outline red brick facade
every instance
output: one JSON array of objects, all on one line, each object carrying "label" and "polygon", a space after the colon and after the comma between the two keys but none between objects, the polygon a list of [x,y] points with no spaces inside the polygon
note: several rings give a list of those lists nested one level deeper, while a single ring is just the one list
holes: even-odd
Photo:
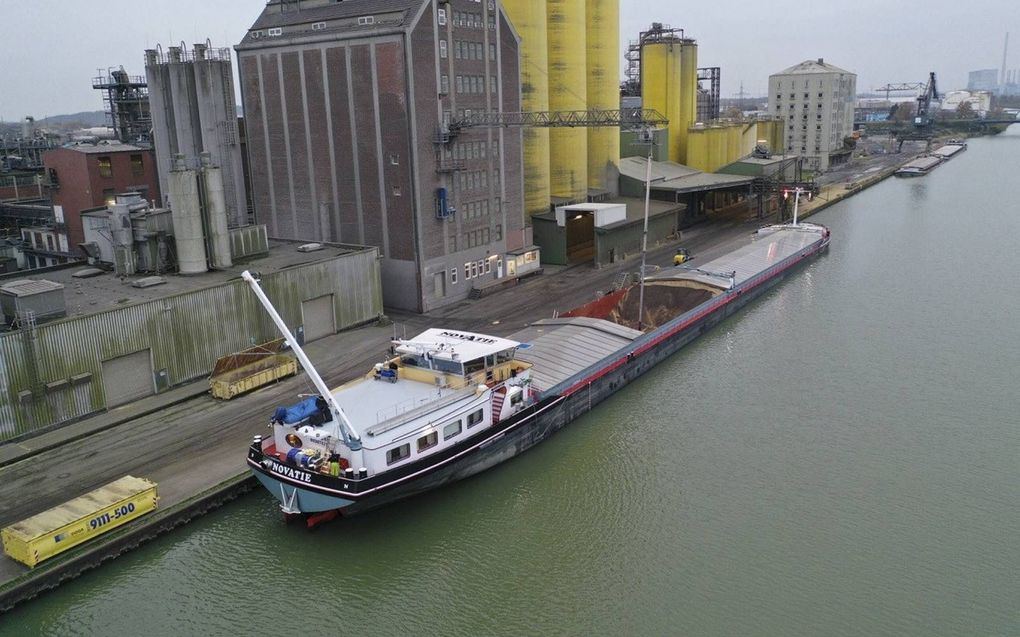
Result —
[{"label": "red brick facade", "polygon": [[43,161],[51,180],[50,193],[53,206],[61,206],[72,253],[79,252],[78,245],[84,241],[83,229],[80,215],[82,211],[106,205],[109,198],[118,193],[138,190],[146,200],[159,200],[160,196],[154,159],[150,150],[122,144],[66,146],[43,154]]}]

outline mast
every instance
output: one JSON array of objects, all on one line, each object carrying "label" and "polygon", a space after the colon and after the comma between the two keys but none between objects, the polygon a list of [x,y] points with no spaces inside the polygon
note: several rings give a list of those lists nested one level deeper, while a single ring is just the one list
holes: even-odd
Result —
[{"label": "mast", "polygon": [[288,344],[294,352],[302,366],[311,379],[320,395],[326,402],[334,417],[340,425],[340,430],[346,444],[353,452],[361,448],[361,437],[340,406],[300,346],[294,338],[287,326],[261,288],[257,280],[249,271],[245,270],[242,274],[242,278],[247,282],[269,315]]}]

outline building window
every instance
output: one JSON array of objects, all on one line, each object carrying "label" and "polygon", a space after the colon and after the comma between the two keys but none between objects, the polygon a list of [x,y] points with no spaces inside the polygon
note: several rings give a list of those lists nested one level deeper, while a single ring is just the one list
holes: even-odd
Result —
[{"label": "building window", "polygon": [[440,40],[439,43],[440,58],[448,58],[447,45],[447,40]]},{"label": "building window", "polygon": [[389,154],[389,160],[391,165],[399,165],[399,155],[394,153],[390,153],[392,154]]},{"label": "building window", "polygon": [[493,42],[489,44],[489,48],[490,58],[493,60],[497,59],[496,58],[496,46]]},{"label": "building window", "polygon": [[428,434],[417,439],[417,451],[420,452],[435,446],[438,444],[438,432],[433,431]]},{"label": "building window", "polygon": [[463,76],[457,75],[455,78],[455,85],[456,93],[460,95],[463,91],[464,86],[463,85]]},{"label": "building window", "polygon": [[497,242],[498,241],[502,239],[502,225],[500,224],[496,224],[494,231],[494,238]]},{"label": "building window", "polygon": [[264,35],[265,35],[264,31],[259,30],[255,30],[250,33],[250,34],[253,39],[257,39],[260,38]]},{"label": "building window", "polygon": [[[478,268],[478,262],[473,262],[469,264],[470,270],[470,278],[475,278],[479,275]],[[473,234],[472,237],[473,239]]]},{"label": "building window", "polygon": [[467,420],[467,427],[470,428],[477,425],[482,422],[483,418],[483,409],[478,409],[478,410],[468,415]]},{"label": "building window", "polygon": [[387,464],[391,465],[406,459],[410,456],[410,444],[403,444],[398,447],[388,450],[386,456]]},{"label": "building window", "polygon": [[464,279],[468,281],[471,277],[471,265],[473,265],[469,263],[465,263],[464,266]]},{"label": "building window", "polygon": [[461,40],[456,40],[454,47],[455,59],[463,59],[463,44]]},{"label": "building window", "polygon": [[456,436],[462,431],[462,422],[460,419],[445,425],[443,431],[443,437],[444,441]]},{"label": "building window", "polygon": [[326,24],[327,23],[323,22],[312,23],[312,30],[322,30],[326,28]]},{"label": "building window", "polygon": [[449,78],[447,74],[441,75],[440,94],[445,95],[449,93]]},{"label": "building window", "polygon": [[143,156],[139,154],[132,154],[130,157],[131,169],[132,175],[144,175],[144,167]]},{"label": "building window", "polygon": [[442,8],[438,8],[438,24],[444,26],[447,24],[447,14],[446,9]]},{"label": "building window", "polygon": [[392,191],[393,196],[398,197],[402,196],[402,192],[400,186],[393,186],[391,191]]},{"label": "building window", "polygon": [[267,29],[267,36],[274,37],[282,35],[282,28],[278,27],[272,28]]},{"label": "building window", "polygon": [[358,18],[358,25],[370,25],[374,24],[374,16],[363,16]]},{"label": "building window", "polygon": [[107,178],[112,178],[112,163],[110,157],[99,157],[97,161],[99,173],[100,177]]},{"label": "building window", "polygon": [[[451,268],[450,272],[451,284],[456,284],[458,280],[458,272],[457,268]],[[455,245],[454,248],[455,250]]]}]

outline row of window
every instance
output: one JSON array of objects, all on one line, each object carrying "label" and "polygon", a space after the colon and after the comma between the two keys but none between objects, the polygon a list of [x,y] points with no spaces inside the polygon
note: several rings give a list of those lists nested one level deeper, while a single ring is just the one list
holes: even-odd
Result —
[{"label": "row of window", "polygon": [[[484,53],[485,45],[483,42],[479,42],[456,40],[454,48],[454,55],[455,59],[476,60],[480,61],[485,59]],[[495,43],[489,43],[489,57],[494,60],[496,56],[496,47]]]},{"label": "row of window", "polygon": [[[387,465],[392,465],[409,458],[411,454],[411,443],[405,443],[387,451],[386,456]],[[438,445],[438,431],[433,431],[416,439],[416,452],[420,453]],[[463,431],[462,418],[443,425],[443,441],[449,440],[459,435]],[[467,416],[467,428],[471,428],[482,422],[484,418],[483,409],[478,409]],[[456,279],[454,274],[454,284]]]},{"label": "row of window", "polygon": [[444,157],[448,159],[457,159],[461,160],[478,159],[487,159],[487,153],[491,152],[493,158],[498,157],[499,151],[499,144],[498,140],[493,140],[491,144],[485,141],[459,142],[454,145],[452,149],[448,146],[444,149]]},{"label": "row of window", "polygon": [[[105,178],[113,178],[113,172],[112,159],[107,156],[102,156],[97,158],[97,164],[99,176]],[[131,154],[130,158],[131,174],[136,176],[144,174],[144,162],[142,154]]]},{"label": "row of window", "polygon": [[[479,75],[473,75],[465,76],[457,75],[455,78],[455,87],[458,94],[464,93],[469,94],[481,94],[485,92],[485,76]],[[497,83],[496,76],[489,76],[489,90],[494,93],[496,92],[496,85]]]},{"label": "row of window", "polygon": [[483,259],[478,261],[470,262],[464,264],[464,279],[467,280],[491,273],[491,260],[487,259]]},{"label": "row of window", "polygon": [[477,170],[475,171],[462,171],[456,174],[454,181],[455,186],[458,192],[484,189],[488,187],[488,171]]}]

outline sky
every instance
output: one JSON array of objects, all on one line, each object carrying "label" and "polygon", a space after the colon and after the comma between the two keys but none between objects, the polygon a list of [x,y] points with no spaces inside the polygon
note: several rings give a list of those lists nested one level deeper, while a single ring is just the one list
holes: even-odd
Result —
[{"label": "sky", "polygon": [[[859,93],[889,83],[926,81],[929,71],[936,71],[940,90],[964,89],[970,69],[1000,68],[1006,31],[1013,35],[1007,68],[1020,68],[1020,10],[1015,0],[927,0],[856,0],[852,2],[785,0],[683,3],[673,0],[621,0],[621,70],[625,46],[653,21],[680,28],[699,42],[699,66],[721,66],[721,97],[734,97],[742,89],[750,95],[764,95],[769,75],[807,59],[820,58],[857,74]],[[103,109],[100,92],[91,88],[91,78],[111,67],[123,66],[130,75],[144,75],[144,49],[210,40],[214,47],[234,46],[258,15],[266,0],[0,0],[0,20],[5,38],[0,46],[0,120],[11,122],[30,114],[38,119],[51,115]]]}]

